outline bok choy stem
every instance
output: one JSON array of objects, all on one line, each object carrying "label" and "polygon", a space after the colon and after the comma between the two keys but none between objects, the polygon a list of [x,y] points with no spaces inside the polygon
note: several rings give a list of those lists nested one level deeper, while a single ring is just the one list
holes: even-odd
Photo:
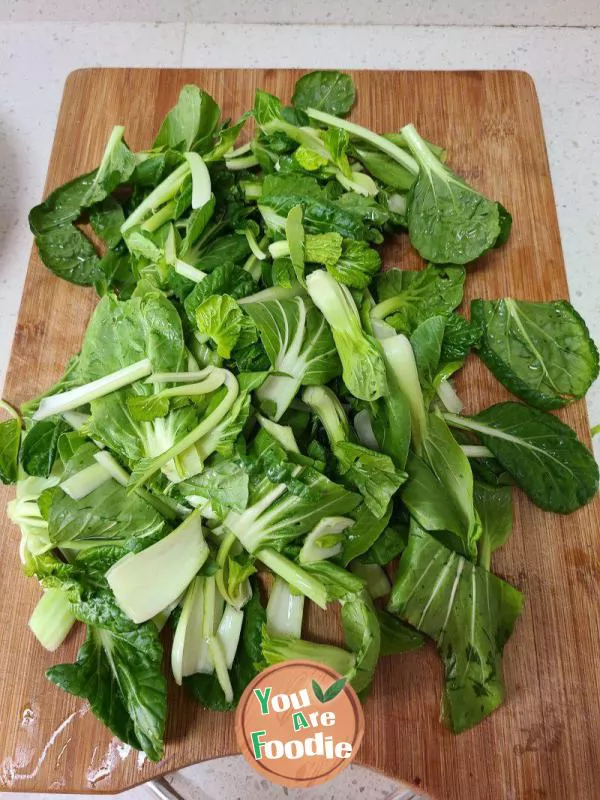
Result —
[{"label": "bok choy stem", "polygon": [[145,358],[137,362],[89,383],[61,393],[45,397],[41,400],[38,410],[32,415],[35,422],[82,406],[113,392],[147,376],[152,372],[152,366],[149,358]]}]

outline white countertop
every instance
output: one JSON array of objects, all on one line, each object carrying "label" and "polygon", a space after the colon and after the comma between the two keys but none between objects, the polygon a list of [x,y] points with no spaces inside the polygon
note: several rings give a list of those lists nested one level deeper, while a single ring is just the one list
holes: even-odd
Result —
[{"label": "white countertop", "polygon": [[[600,28],[555,27],[567,23],[578,26],[600,24],[600,4],[595,0],[572,0],[545,5],[544,0],[510,1],[504,4],[457,0],[450,13],[447,2],[418,3],[387,0],[371,5],[355,2],[341,5],[308,0],[301,19],[288,3],[244,0],[235,5],[199,0],[121,3],[122,18],[141,20],[160,13],[169,23],[105,22],[118,4],[103,0],[85,0],[74,7],[71,1],[11,0],[0,11],[0,343],[0,387],[5,374],[31,243],[26,214],[41,198],[63,84],[68,72],[84,66],[299,67],[418,69],[504,68],[525,70],[534,77],[541,103],[572,302],[585,318],[596,341],[600,341],[599,221],[600,197]],[[185,785],[195,800],[284,797],[284,791],[263,785],[244,764],[233,769],[228,759],[192,769]],[[331,784],[301,796],[353,800],[387,797],[394,785],[353,767]],[[289,11],[287,19],[390,23],[398,18],[416,23],[415,27],[373,26],[275,26],[188,23],[198,8],[228,21],[253,19],[275,21]],[[591,424],[600,423],[600,385],[588,394]],[[521,24],[541,19],[550,27],[484,27],[481,22]],[[95,22],[31,22],[49,16],[57,20],[76,14]],[[449,27],[420,25],[431,21],[442,22]],[[460,27],[458,21],[480,27]],[[134,790],[140,797],[147,789]]]}]

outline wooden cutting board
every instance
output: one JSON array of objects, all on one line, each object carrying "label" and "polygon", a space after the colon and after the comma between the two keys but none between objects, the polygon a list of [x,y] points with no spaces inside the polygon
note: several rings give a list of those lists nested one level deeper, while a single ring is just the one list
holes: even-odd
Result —
[{"label": "wooden cutting board", "polygon": [[[409,782],[441,800],[452,798],[528,800],[598,797],[596,770],[600,762],[600,672],[597,665],[600,564],[597,537],[599,500],[567,518],[540,512],[517,490],[514,535],[494,560],[495,571],[524,592],[527,604],[504,656],[507,703],[474,730],[455,737],[438,722],[443,670],[433,648],[380,661],[373,690],[365,706],[366,730],[358,761]],[[530,76],[519,72],[353,72],[359,97],[351,118],[379,131],[395,130],[412,120],[424,136],[449,148],[449,163],[484,193],[503,202],[513,212],[514,226],[510,244],[489,254],[468,271],[467,296],[545,300],[567,297],[567,286],[538,102]],[[73,634],[57,654],[48,654],[38,645],[25,624],[40,592],[35,582],[20,576],[17,530],[4,518],[0,521],[0,788],[23,791],[116,792],[156,776],[202,760],[237,752],[232,716],[205,711],[174,686],[170,693],[165,760],[154,766],[112,739],[81,702],[46,682],[44,671],[52,664],[73,659],[83,636]],[[67,80],[47,179],[46,192],[97,165],[112,125],[123,123],[132,149],[149,147],[160,122],[185,83],[196,83],[213,94],[226,116],[236,117],[251,106],[256,86],[289,100],[298,72],[286,70],[156,70],[92,69],[75,72]],[[34,251],[31,257],[4,396],[16,405],[50,385],[62,372],[69,357],[78,351],[85,326],[97,300],[93,292],[62,282],[43,267]],[[471,358],[458,385],[470,413],[509,396],[475,358]],[[387,249],[386,265],[419,266],[403,237]],[[589,443],[585,403],[578,403],[560,414]],[[336,616],[312,615],[307,630],[324,638],[337,638]],[[2,506],[13,495],[10,488],[0,492]]]}]

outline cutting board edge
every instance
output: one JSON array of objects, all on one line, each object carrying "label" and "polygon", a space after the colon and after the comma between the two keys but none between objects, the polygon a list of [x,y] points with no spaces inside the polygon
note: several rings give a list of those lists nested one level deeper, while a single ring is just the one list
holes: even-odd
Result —
[{"label": "cutting board edge", "polygon": [[[76,78],[84,73],[121,72],[169,72],[174,73],[182,71],[176,68],[166,70],[154,69],[149,70],[114,67],[105,68],[99,67],[90,67],[76,70],[69,74],[66,81],[60,107],[60,114],[67,97],[67,91],[71,82],[75,82]],[[447,74],[449,72],[460,75],[466,73],[506,73],[524,76],[527,80],[524,85],[529,83],[537,107],[538,115],[542,128],[543,134],[543,119],[539,105],[535,83],[532,78],[527,72],[519,70],[453,70],[451,71],[439,70],[434,71],[435,72]],[[64,788],[50,789],[43,788],[38,791],[54,793],[77,793],[86,792],[85,789],[80,789],[66,790]],[[361,70],[356,72],[376,73],[381,72],[394,72],[419,74],[424,71],[418,70]],[[97,794],[109,794],[114,793],[115,789],[90,788],[87,792]],[[144,782],[143,777],[138,781],[127,784],[121,791],[134,787]],[[548,162],[547,148],[545,137],[541,136],[544,148],[544,155],[546,162]],[[188,762],[180,762],[178,768],[200,762],[196,759]],[[562,245],[559,247],[561,262],[561,267],[564,273],[564,259]],[[35,252],[35,244],[33,244],[29,261],[31,266],[31,262],[36,259]],[[240,71],[235,68],[218,69],[219,72],[235,72]],[[46,179],[46,187],[44,195],[45,197],[50,181],[50,175],[48,171]],[[51,164],[54,156],[54,151],[57,146],[57,142],[55,138],[50,161]],[[15,346],[15,340],[13,340],[11,351],[10,362],[12,366],[13,360],[13,350]],[[588,421],[587,405],[583,403],[584,415]],[[10,787],[9,791],[17,791],[20,787],[16,784],[14,787]],[[379,772],[378,768],[370,764],[364,765]],[[552,189],[552,196],[555,209],[556,207],[553,186]],[[251,71],[256,73],[263,72],[264,70],[257,69]],[[551,175],[548,171],[548,179],[551,184]],[[360,752],[358,758],[358,763],[361,763]],[[297,70],[283,70],[287,72],[294,72]],[[59,281],[59,279],[52,276],[53,280]],[[81,291],[80,286],[77,291]],[[401,779],[406,782],[405,778]],[[416,786],[414,790],[418,790]],[[233,755],[233,753],[226,755]],[[162,772],[159,774],[166,774]]]}]

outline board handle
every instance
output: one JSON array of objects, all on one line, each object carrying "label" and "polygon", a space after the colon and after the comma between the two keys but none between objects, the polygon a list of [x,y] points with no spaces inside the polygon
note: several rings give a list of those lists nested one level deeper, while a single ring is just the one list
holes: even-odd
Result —
[{"label": "board handle", "polygon": [[[158,800],[188,800],[174,789],[165,777],[160,777],[147,782],[146,786],[154,793]],[[417,795],[409,789],[399,791],[395,790],[392,794],[388,795],[384,800],[427,800],[427,798],[421,795]]]}]

